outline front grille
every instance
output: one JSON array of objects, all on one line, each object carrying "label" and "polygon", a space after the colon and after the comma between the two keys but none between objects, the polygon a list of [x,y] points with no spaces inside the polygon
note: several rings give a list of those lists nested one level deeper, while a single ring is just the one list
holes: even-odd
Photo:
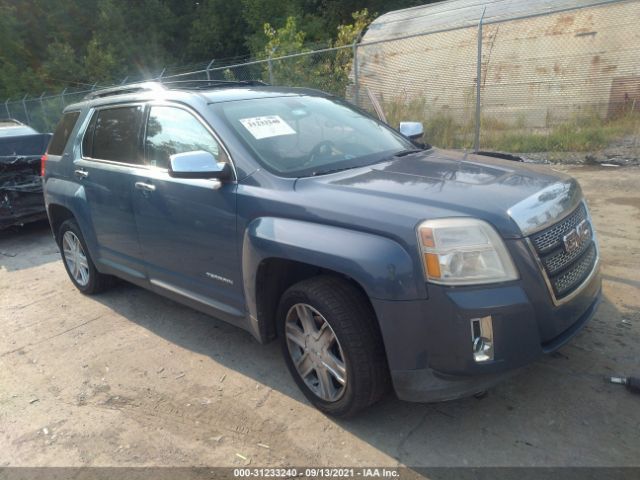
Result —
[{"label": "front grille", "polygon": [[565,252],[563,248],[558,249],[543,257],[542,261],[548,274],[553,275],[559,272],[567,265],[582,255],[593,243],[590,238],[582,242],[578,249],[570,253]]},{"label": "front grille", "polygon": [[[582,202],[572,213],[559,222],[532,236],[530,240],[541,263],[555,298],[560,299],[568,295],[574,291],[582,284],[592,271],[597,260],[597,248],[594,242],[592,228],[588,221],[586,208]],[[571,251],[567,252],[564,243],[564,237],[577,227],[583,220],[587,220],[587,224],[589,228],[589,235],[585,238],[581,239],[579,244]]]},{"label": "front grille", "polygon": [[544,230],[534,235],[531,239],[538,253],[546,253],[562,245],[563,238],[567,233],[573,229],[583,220],[587,218],[586,210],[584,204],[580,203],[580,205],[569,215],[559,222]]},{"label": "front grille", "polygon": [[579,261],[572,265],[572,267],[561,273],[552,279],[551,282],[557,297],[561,297],[571,292],[575,287],[580,285],[587,277],[593,268],[597,256],[595,246],[592,241],[591,244],[585,255],[583,255]]}]

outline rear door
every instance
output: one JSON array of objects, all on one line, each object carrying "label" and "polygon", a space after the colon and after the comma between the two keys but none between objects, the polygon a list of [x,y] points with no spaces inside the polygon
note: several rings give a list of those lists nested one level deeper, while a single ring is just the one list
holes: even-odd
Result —
[{"label": "rear door", "polygon": [[202,149],[213,154],[219,162],[230,161],[225,149],[202,118],[186,107],[165,104],[149,106],[144,145],[146,162],[150,169],[137,179],[137,187],[134,193],[135,214],[142,253],[147,264],[147,272],[152,285],[165,291],[169,291],[215,310],[218,315],[223,314],[229,320],[243,315],[243,300],[236,236],[236,183],[231,181],[222,183],[212,180],[175,179],[168,175],[169,155]]},{"label": "rear door", "polygon": [[145,276],[133,210],[132,197],[135,174],[139,168],[145,168],[142,155],[141,140],[144,106],[136,104],[111,106],[99,109],[94,112],[83,139],[82,148],[82,157],[74,162],[74,176],[83,187],[90,214],[90,219],[98,246],[97,261],[108,268],[114,269],[120,274],[128,278],[143,280]]}]

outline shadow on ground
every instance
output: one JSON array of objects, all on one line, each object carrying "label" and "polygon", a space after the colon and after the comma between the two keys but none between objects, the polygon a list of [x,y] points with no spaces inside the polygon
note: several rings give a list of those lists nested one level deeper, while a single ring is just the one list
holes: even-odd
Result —
[{"label": "shadow on ground", "polygon": [[9,271],[14,271],[33,267],[60,260],[59,251],[52,237],[48,221],[43,220],[20,226],[14,226],[0,231],[0,268]]}]

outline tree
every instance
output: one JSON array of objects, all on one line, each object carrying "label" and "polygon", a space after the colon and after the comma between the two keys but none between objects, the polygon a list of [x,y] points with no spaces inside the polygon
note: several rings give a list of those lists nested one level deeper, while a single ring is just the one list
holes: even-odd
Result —
[{"label": "tree", "polygon": [[[359,40],[364,31],[369,25],[373,19],[366,8],[351,14],[354,23],[337,26],[337,37],[334,43],[334,47],[348,46]],[[330,74],[336,89],[344,94],[346,88],[349,83],[349,77],[353,68],[353,50],[341,49],[336,52],[336,56],[332,66]]]},{"label": "tree", "polygon": [[196,17],[192,23],[189,35],[189,57],[193,59],[224,59],[246,55],[248,52],[244,42],[248,31],[248,26],[242,14],[242,3],[223,0],[207,0],[198,7]]},{"label": "tree", "polygon": [[[49,88],[63,88],[70,83],[78,80],[77,74],[82,72],[81,66],[77,59],[76,51],[67,43],[56,41],[48,46],[46,58],[42,66],[43,73],[42,74]],[[73,72],[77,72],[75,76]]]},{"label": "tree", "polygon": [[102,46],[97,38],[93,38],[89,43],[84,61],[84,67],[87,81],[107,85],[112,82],[117,78],[119,69],[112,46]]},{"label": "tree", "polygon": [[28,35],[22,28],[18,19],[17,9],[13,6],[0,3],[0,92],[4,93],[4,97],[23,95],[27,92],[42,89],[42,83],[34,74],[31,62],[31,56],[26,44]]},{"label": "tree", "polygon": [[290,17],[296,18],[296,23],[303,13],[299,0],[290,0],[286,1],[278,0],[241,0],[243,11],[243,16],[248,28],[245,41],[245,45],[252,54],[259,55],[264,49],[265,44],[270,40],[264,27],[266,23],[275,28],[283,28]]},{"label": "tree", "polygon": [[[256,0],[202,0],[196,1],[174,0],[0,0],[0,98],[51,91],[66,86],[98,83],[102,85],[121,81],[126,75],[130,80],[154,77],[165,66],[182,65],[186,62],[208,63],[213,57],[219,60],[250,56],[266,58],[273,50],[278,55],[329,45],[348,45],[362,28],[363,19],[352,17],[353,11],[383,12],[425,2],[420,0]],[[337,55],[315,55],[306,59],[299,58],[277,64],[274,73],[290,84],[304,84],[322,86],[328,82],[331,89],[340,90],[348,81],[351,54],[346,49]],[[246,79],[249,72],[234,70],[234,74]]]},{"label": "tree", "polygon": [[306,34],[298,29],[296,17],[289,17],[284,27],[275,30],[269,23],[264,24],[264,29],[267,42],[262,53],[262,57],[277,57],[268,64],[268,69],[263,76],[275,84],[280,85],[303,86],[321,89],[342,96],[346,96],[346,90],[350,82],[350,76],[352,69],[353,51],[350,47],[360,36],[372,19],[367,9],[352,13],[353,23],[338,26],[336,40],[330,43],[330,47],[346,47],[335,50],[296,57],[276,59],[291,54],[311,51],[305,46]]}]

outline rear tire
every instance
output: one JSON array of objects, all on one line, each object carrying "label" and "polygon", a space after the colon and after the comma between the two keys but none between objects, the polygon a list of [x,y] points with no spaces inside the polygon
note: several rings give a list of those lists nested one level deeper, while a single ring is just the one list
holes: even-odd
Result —
[{"label": "rear tire", "polygon": [[75,287],[83,293],[89,295],[95,294],[103,291],[113,284],[113,277],[98,272],[91,258],[81,231],[77,223],[74,219],[67,219],[60,227],[58,231],[58,241],[63,263],[68,274]]},{"label": "rear tire", "polygon": [[374,313],[365,295],[351,283],[338,277],[318,276],[299,282],[288,289],[281,298],[277,317],[282,349],[288,369],[299,387],[312,404],[324,413],[338,417],[349,417],[380,400],[389,388],[389,377],[383,343]]}]

